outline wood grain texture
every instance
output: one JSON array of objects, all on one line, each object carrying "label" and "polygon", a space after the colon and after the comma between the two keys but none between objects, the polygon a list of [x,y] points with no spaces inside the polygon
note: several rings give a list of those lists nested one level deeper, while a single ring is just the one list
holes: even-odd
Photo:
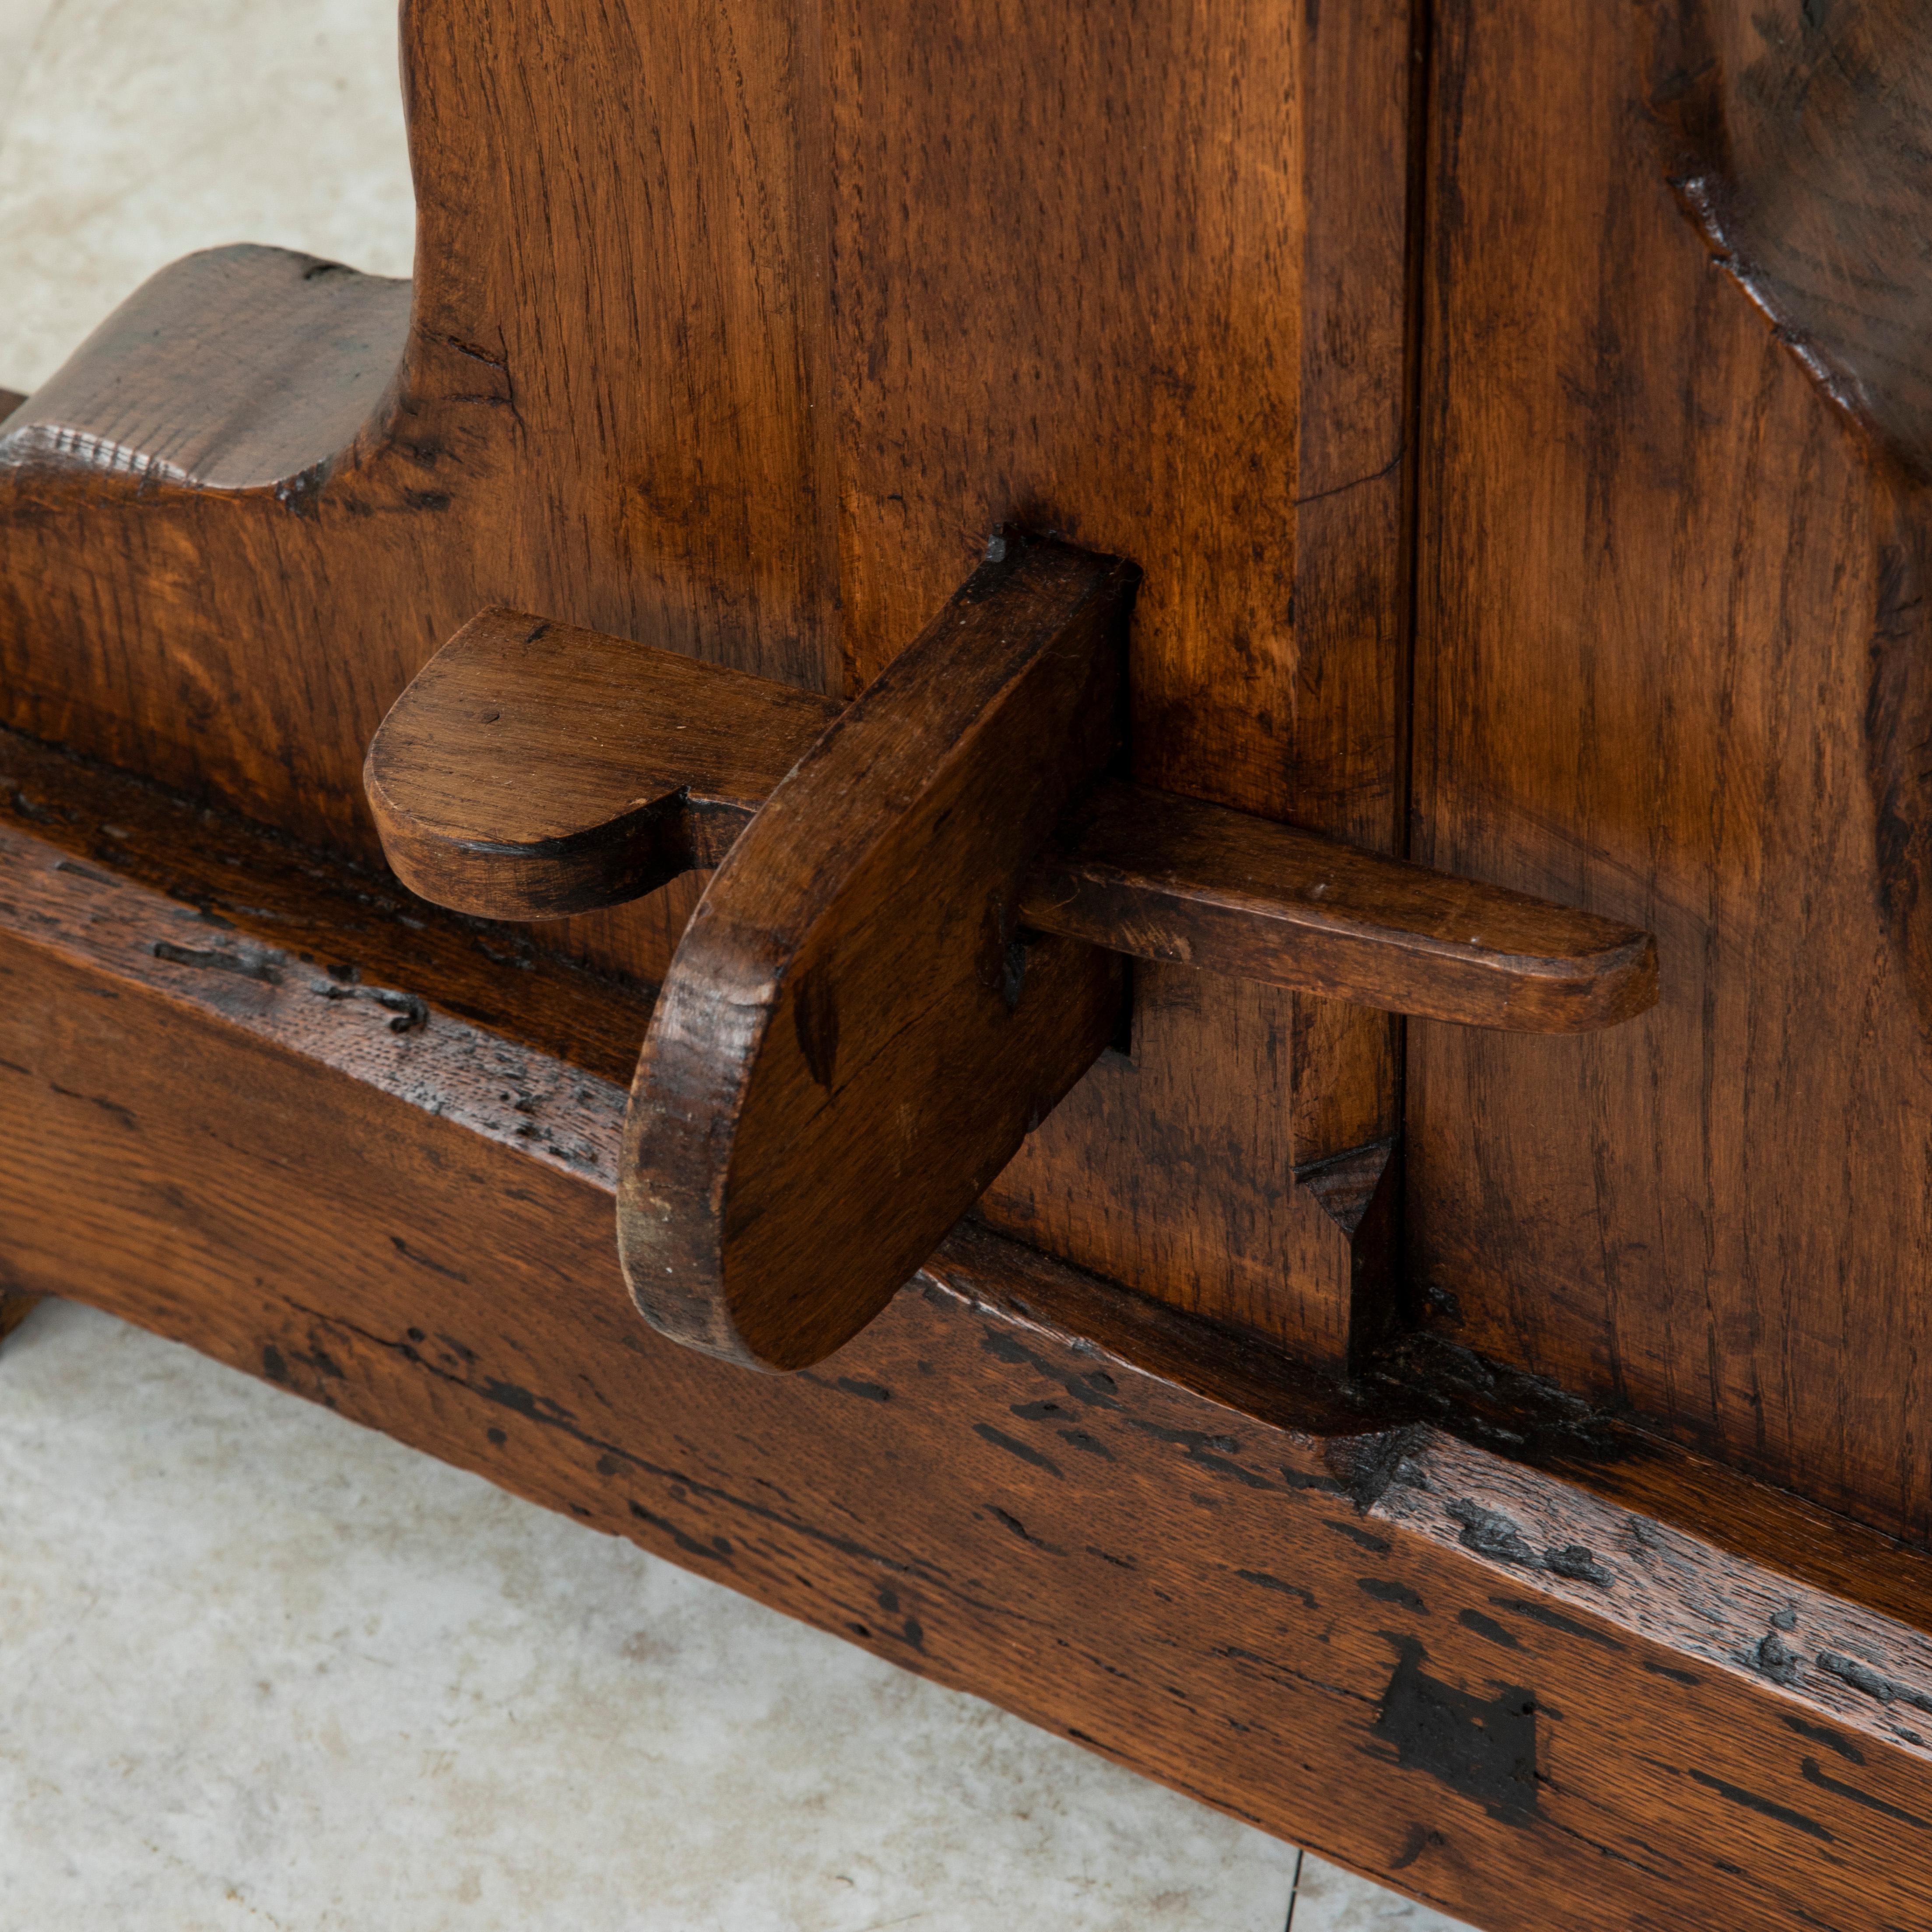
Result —
[{"label": "wood grain texture", "polygon": [[184,906],[101,860],[103,843],[159,877],[210,830],[196,813],[123,826],[69,784],[32,796],[43,820],[0,825],[0,1082],[16,1132],[0,1193],[14,1280],[101,1304],[853,1640],[1498,1932],[1546,1932],[1552,1900],[1582,1932],[1768,1932],[1793,1918],[1838,1932],[1916,1925],[1931,1908],[1922,1842],[1932,1822],[1932,1628],[1925,1558],[1450,1352],[1450,1372],[1401,1359],[1351,1394],[1183,1316],[968,1228],[823,1374],[755,1378],[652,1336],[626,1306],[608,1236],[622,1088],[450,1012],[434,970],[398,978],[425,1019],[399,1032],[375,1003],[318,998],[286,929],[341,933],[323,952],[402,958],[418,936],[359,902],[360,879],[308,859],[309,908],[254,910],[246,873],[204,907],[207,947],[254,972],[170,957]]},{"label": "wood grain texture", "polygon": [[1028,924],[1145,958],[1229,977],[1306,990],[1332,1000],[1463,1024],[1561,1034],[1619,1024],[1655,1003],[1655,945],[1648,933],[1478,882],[1451,878],[1269,821],[1141,787],[1103,782],[1075,806],[1026,890],[1022,913]]},{"label": "wood grain texture", "polygon": [[1652,98],[1671,183],[1711,250],[1872,448],[1872,514],[1877,583],[1865,723],[1868,778],[1876,818],[1875,850],[1885,923],[1924,1024],[1932,1030],[1932,790],[1923,749],[1932,710],[1932,645],[1924,601],[1932,520],[1932,250],[1925,212],[1932,204],[1932,157],[1924,135],[1932,110],[1932,22],[1922,8],[1884,0],[1852,0],[1826,10],[1747,8],[1714,0],[1685,0],[1658,11]]},{"label": "wood grain texture", "polygon": [[[367,856],[376,848],[357,778],[380,717],[443,639],[485,606],[525,609],[819,692],[856,691],[931,617],[990,528],[1008,517],[1144,562],[1151,589],[1135,642],[1141,776],[1384,851],[1399,848],[1410,0],[1334,8],[1129,13],[839,3],[781,15],[744,0],[412,0],[402,14],[405,100],[419,204],[417,274],[404,290],[276,250],[219,250],[178,266],[134,298],[9,426],[0,462],[0,719]],[[997,1211],[1057,1250],[1336,1358],[1372,1258],[1292,1174],[1387,1146],[1395,1130],[1393,1023],[1256,987],[1200,991],[1154,970],[1135,976],[1134,1054],[1106,1064],[1034,1143]],[[580,914],[546,940],[601,968],[660,977],[696,898],[688,880],[626,910]]]},{"label": "wood grain texture", "polygon": [[1650,95],[1671,180],[1712,251],[1828,392],[1918,483],[1932,482],[1932,245],[1924,219],[1932,199],[1932,153],[1924,135],[1932,112],[1932,21],[1912,0],[1837,0],[1824,8],[1795,0],[1769,6],[1722,0],[1672,0],[1653,8],[1657,32]]},{"label": "wood grain texture", "polygon": [[1068,800],[1118,754],[1126,621],[1139,574],[1126,563],[1014,533],[1004,537],[931,625],[806,752],[734,846],[694,914],[659,996],[634,1081],[618,1204],[619,1249],[632,1295],[647,1320],[678,1340],[760,1367],[796,1370],[829,1355],[878,1312],[1116,1034],[1121,995],[1118,962],[1082,943],[1022,934],[1019,888]]},{"label": "wood grain texture", "polygon": [[[176,265],[139,292],[8,424],[0,454],[0,705],[5,722],[372,859],[378,850],[359,783],[364,751],[384,711],[441,643],[486,606],[530,609],[802,686],[837,688],[836,594],[819,502],[811,335],[823,310],[822,254],[804,262],[798,158],[817,142],[798,23],[748,4],[635,6],[628,0],[411,0],[401,14],[404,93],[418,207],[413,285],[383,282],[273,249],[216,250]],[[689,894],[567,929],[560,943],[647,980],[663,970]]]},{"label": "wood grain texture", "polygon": [[[1668,965],[1658,1008],[1617,1032],[1566,1042],[1412,1028],[1408,1089],[1411,1255],[1426,1307],[1471,1346],[1642,1414],[1774,1481],[1918,1541],[1932,1533],[1932,1462],[1918,1419],[1932,1312],[1918,1288],[1932,1250],[1925,1153],[1932,1142],[1932,1060],[1912,983],[1896,950],[1868,767],[1874,667],[1916,622],[1904,574],[1881,568],[1888,512],[1862,440],[1706,253],[1658,168],[1649,98],[1658,14],[1489,0],[1444,22],[1433,98],[1426,476],[1418,651],[1416,856],[1651,928]],[[1918,729],[1909,703],[1890,730],[1903,749]]]},{"label": "wood grain texture", "polygon": [[[950,595],[986,528],[1007,518],[1135,560],[1146,573],[1132,640],[1133,774],[1139,779],[1385,851],[1400,850],[1406,266],[1412,14],[1407,0],[1336,7],[1088,9],[948,1],[915,9],[838,0],[826,13],[836,177],[832,233],[843,636],[854,679],[868,678]],[[1276,989],[1210,984],[1156,968],[1135,972],[1132,1054],[1096,1066],[992,1190],[988,1212],[1024,1238],[1185,1305],[1256,1326],[1326,1360],[1346,1354],[1363,1255],[1293,1173],[1392,1135],[1396,1069],[1390,1022],[1336,1015]]]},{"label": "wood grain texture", "polygon": [[536,920],[623,905],[692,871],[716,867],[756,810],[841,709],[836,702],[652,646],[498,609],[472,619],[407,686],[370,741],[364,782],[387,860],[405,885],[430,902],[493,920]]},{"label": "wood grain texture", "polygon": [[[831,701],[632,643],[500,610],[473,620],[407,688],[373,739],[364,778],[386,856],[405,884],[430,901],[480,916],[515,920],[621,904],[686,872],[716,866],[838,710]],[[1274,822],[1148,788],[1106,779],[1079,791],[1017,890],[1018,926],[1144,959],[1452,1022],[1561,1034],[1616,1024],[1654,1003],[1657,962],[1649,935],[1525,896],[1439,874]],[[1011,775],[1006,816],[1035,818],[1036,772]]]}]

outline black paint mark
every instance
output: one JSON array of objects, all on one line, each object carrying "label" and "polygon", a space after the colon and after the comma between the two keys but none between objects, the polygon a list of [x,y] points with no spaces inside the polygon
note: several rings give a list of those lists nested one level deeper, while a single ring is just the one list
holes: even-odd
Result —
[{"label": "black paint mark", "polygon": [[1326,1526],[1363,1547],[1379,1554],[1389,1553],[1394,1546],[1388,1540],[1348,1522],[1324,1519]]},{"label": "black paint mark", "polygon": [[1307,1606],[1312,1609],[1318,1607],[1316,1599],[1306,1588],[1267,1573],[1240,1569],[1235,1573],[1242,1580],[1266,1589],[1297,1597]]},{"label": "black paint mark", "polygon": [[391,1013],[387,1030],[400,1034],[427,1028],[430,1013],[426,1002],[416,994],[391,989],[364,987],[359,985],[342,986],[325,981],[314,982],[309,990],[331,1001],[368,1001]]},{"label": "black paint mark", "polygon": [[283,976],[278,966],[266,954],[247,954],[212,950],[200,950],[182,947],[165,940],[153,942],[150,949],[152,956],[166,962],[195,968],[225,971],[269,986],[280,986]]},{"label": "black paint mark", "polygon": [[1780,1713],[1783,1722],[1796,1733],[1826,1747],[1852,1762],[1862,1766],[1867,1762],[1864,1754],[1853,1742],[1827,1726],[1812,1724],[1790,1713]]},{"label": "black paint mark", "polygon": [[487,1400],[515,1412],[534,1421],[567,1426],[574,1421],[572,1412],[550,1399],[539,1397],[520,1386],[491,1378],[484,1382],[478,1391]]},{"label": "black paint mark", "polygon": [[1446,1515],[1461,1526],[1458,1541],[1462,1545],[1492,1560],[1606,1587],[1614,1582],[1613,1574],[1583,1545],[1571,1545],[1537,1551],[1515,1522],[1507,1515],[1466,1499],[1456,1499],[1444,1505]]},{"label": "black paint mark", "polygon": [[1932,1832],[1932,1822],[1826,1774],[1816,1759],[1808,1756],[1802,1762],[1802,1774],[1807,1781],[1832,1793],[1897,1821],[1925,1832]]},{"label": "black paint mark", "polygon": [[982,1330],[982,1348],[997,1359],[1011,1364],[1030,1366],[1043,1376],[1061,1385],[1075,1400],[1087,1406],[1108,1409],[1120,1408],[1113,1378],[1102,1370],[1080,1373],[1060,1367],[1004,1331],[989,1328]]},{"label": "black paint mark", "polygon": [[1268,1479],[1228,1459],[1238,1454],[1240,1446],[1238,1439],[1225,1435],[1168,1428],[1131,1417],[1125,1418],[1127,1425],[1165,1442],[1183,1448],[1188,1461],[1213,1473],[1256,1489],[1271,1490],[1274,1486]]},{"label": "black paint mark", "polygon": [[507,1441],[506,1432],[500,1427],[492,1426],[486,1432],[486,1439],[495,1446],[502,1446]]},{"label": "black paint mark", "polygon": [[1646,1659],[1642,1667],[1648,1672],[1688,1687],[1695,1687],[1702,1681],[1694,1674]]},{"label": "black paint mark", "polygon": [[392,1234],[390,1238],[393,1246],[399,1255],[412,1263],[439,1276],[466,1285],[470,1280],[466,1274],[446,1266],[411,1248],[401,1237]]},{"label": "black paint mark", "polygon": [[1782,1633],[1789,1634],[1795,1630],[1798,1619],[1795,1606],[1788,1606],[1772,1614],[1770,1622],[1774,1628]]},{"label": "black paint mark", "polygon": [[265,1345],[261,1353],[265,1372],[270,1379],[278,1383],[286,1384],[290,1379],[286,1362],[280,1351],[272,1345]]},{"label": "black paint mark", "polygon": [[1523,1686],[1504,1685],[1494,1699],[1484,1700],[1430,1677],[1422,1669],[1427,1655],[1421,1643],[1412,1637],[1393,1637],[1400,1658],[1383,1700],[1373,1728],[1394,1746],[1400,1766],[1422,1771],[1483,1806],[1492,1819],[1520,1827],[1528,1826],[1538,1814],[1535,1699]]},{"label": "black paint mark", "polygon": [[1492,1598],[1489,1599],[1494,1606],[1566,1634],[1588,1641],[1614,1652],[1622,1652],[1626,1647],[1622,1642],[1580,1622],[1536,1602]]},{"label": "black paint mark", "polygon": [[1833,1834],[1816,1821],[1774,1802],[1690,1768],[1684,1773],[1693,1780],[1718,1792],[1728,1801],[1795,1828],[1826,1843],[1835,1842]]},{"label": "black paint mark", "polygon": [[1010,1405],[1010,1412],[1021,1419],[1032,1421],[1054,1419],[1067,1415],[1070,1413],[1053,1400],[1042,1400],[1031,1402]]},{"label": "black paint mark", "polygon": [[1856,1660],[1832,1652],[1820,1652],[1814,1660],[1818,1667],[1881,1702],[1888,1704],[1896,1700],[1932,1712],[1932,1696],[1889,1678]]},{"label": "black paint mark", "polygon": [[1542,1568],[1542,1559],[1523,1534],[1519,1526],[1505,1515],[1462,1498],[1446,1504],[1444,1514],[1462,1526],[1457,1540],[1462,1546],[1492,1559],[1534,1569]]},{"label": "black paint mark", "polygon": [[1551,1548],[1544,1554],[1544,1565],[1550,1572],[1574,1580],[1586,1582],[1606,1588],[1615,1581],[1613,1573],[1595,1558],[1594,1552],[1585,1546],[1571,1545]]},{"label": "black paint mark", "polygon": [[883,1402],[891,1400],[891,1391],[884,1385],[874,1382],[842,1377],[838,1379],[836,1386],[844,1393],[868,1401]]},{"label": "black paint mark", "polygon": [[1752,1664],[1760,1673],[1774,1682],[1788,1688],[1798,1683],[1802,1658],[1785,1644],[1777,1630],[1774,1630],[1767,1633],[1750,1654]]},{"label": "black paint mark", "polygon": [[974,1424],[974,1432],[983,1439],[1032,1466],[1040,1467],[1058,1477],[1063,1473],[1051,1459],[987,1424]]},{"label": "black paint mark", "polygon": [[1060,1439],[1071,1446],[1110,1461],[1114,1460],[1111,1451],[1097,1438],[1086,1432],[1077,1430],[1063,1430],[1058,1432]]},{"label": "black paint mark", "polygon": [[629,1512],[634,1518],[645,1522],[670,1537],[676,1547],[686,1553],[734,1568],[732,1546],[728,1538],[718,1535],[708,1545],[692,1537],[668,1520],[650,1511],[634,1499],[627,1499]]},{"label": "black paint mark", "polygon": [[1021,1540],[1031,1546],[1054,1554],[1065,1554],[1059,1547],[1033,1535],[1018,1518],[994,1505],[988,1504],[987,1508],[989,1514]]},{"label": "black paint mark", "polygon": [[1414,1612],[1427,1614],[1424,1600],[1412,1588],[1397,1581],[1370,1577],[1356,1578],[1357,1588],[1376,1600],[1399,1606]]},{"label": "black paint mark", "polygon": [[1286,1486],[1292,1490],[1310,1491],[1338,1495],[1347,1493],[1342,1484],[1330,1476],[1314,1476],[1281,1466],[1279,1472]]},{"label": "black paint mark", "polygon": [[1466,1609],[1458,1613],[1458,1622],[1489,1640],[1508,1648],[1520,1650],[1522,1647],[1520,1641],[1506,1628],[1480,1612],[1472,1609]]},{"label": "black paint mark", "polygon": [[1422,1466],[1414,1459],[1426,1442],[1426,1429],[1417,1424],[1364,1438],[1349,1438],[1330,1446],[1327,1456],[1358,1511],[1365,1514],[1392,1486],[1400,1486],[1426,1491],[1430,1486]]},{"label": "black paint mark", "polygon": [[337,1380],[347,1380],[346,1374],[322,1348],[312,1340],[310,1352],[306,1354],[292,1352],[292,1360],[310,1368],[320,1378]]}]

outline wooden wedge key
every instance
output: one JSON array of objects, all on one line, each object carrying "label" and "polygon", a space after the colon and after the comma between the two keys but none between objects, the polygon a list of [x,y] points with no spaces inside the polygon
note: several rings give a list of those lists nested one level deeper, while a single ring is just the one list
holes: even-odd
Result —
[{"label": "wooden wedge key", "polygon": [[419,895],[479,916],[527,920],[624,902],[692,868],[718,867],[683,937],[654,1012],[631,1096],[618,1211],[620,1253],[638,1306],[662,1330],[710,1352],[774,1370],[821,1360],[871,1320],[1116,1034],[1126,955],[1455,1022],[1559,1034],[1615,1024],[1654,1001],[1656,952],[1650,935],[1581,911],[1416,866],[1112,776],[1122,751],[1126,628],[1138,573],[1124,561],[1011,532],[887,671],[848,707],[647,646],[496,610],[467,626],[404,692],[370,745],[365,784],[392,864]]}]

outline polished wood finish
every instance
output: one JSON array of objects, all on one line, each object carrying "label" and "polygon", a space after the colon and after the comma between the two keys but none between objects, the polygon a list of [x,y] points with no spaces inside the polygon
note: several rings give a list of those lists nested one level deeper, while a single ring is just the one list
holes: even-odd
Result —
[{"label": "polished wood finish", "polygon": [[[400,698],[372,740],[365,780],[386,855],[404,883],[431,902],[486,917],[520,920],[621,904],[687,871],[716,866],[786,773],[808,752],[837,707],[777,684],[515,613],[492,611],[466,625]],[[1649,935],[1525,896],[1441,875],[1274,822],[1153,789],[1106,779],[1082,791],[1018,889],[1018,923],[1036,932],[1080,939],[1135,958],[1458,1022],[1564,1034],[1618,1023],[1655,1001],[1656,952]],[[1011,815],[1026,811],[1034,774],[1018,771],[1010,780]]]},{"label": "polished wood finish", "polygon": [[[373,860],[380,854],[360,782],[364,750],[384,712],[441,644],[483,608],[526,608],[820,692],[842,681],[818,450],[822,266],[805,258],[798,167],[820,180],[802,23],[754,6],[547,0],[416,0],[401,13],[402,81],[418,206],[412,285],[272,248],[217,249],[178,262],[138,291],[10,422],[0,445],[0,712],[8,722]],[[667,965],[692,895],[568,928],[579,957],[650,980]]]},{"label": "polished wood finish", "polygon": [[1932,1025],[1932,781],[1923,750],[1932,722],[1932,633],[1925,614],[1932,541],[1932,264],[1923,242],[1932,168],[1924,131],[1932,116],[1932,16],[1908,0],[1850,0],[1796,20],[1720,0],[1684,0],[1658,16],[1652,95],[1670,181],[1714,257],[1761,310],[1874,458],[1869,508],[1877,580],[1864,725],[1880,910],[1922,1024]]},{"label": "polished wood finish", "polygon": [[[821,1373],[757,1378],[655,1337],[628,1310],[608,1233],[620,1157],[621,1084],[524,1042],[506,1014],[476,1005],[481,980],[517,993],[457,916],[378,902],[370,878],[35,748],[0,740],[10,784],[0,806],[0,1084],[16,1130],[0,1194],[15,1280],[105,1306],[947,1683],[970,1689],[1145,1773],[1499,1932],[1639,1932],[1701,1924],[1756,1932],[1804,1921],[1834,1932],[1918,1924],[1932,1908],[1922,1846],[1932,1810],[1932,1624],[1926,1558],[1454,1351],[1396,1355],[1348,1391],[1206,1325],[968,1228]],[[582,976],[623,1030],[634,996]]]},{"label": "polished wood finish", "polygon": [[1834,0],[1829,7],[1766,8],[1727,0],[1677,0],[1656,10],[1649,92],[1669,178],[1718,262],[1736,278],[1822,386],[1917,482],[1932,482],[1932,260],[1924,247],[1925,210],[1932,200],[1932,154],[1924,131],[1932,108],[1932,22],[1915,0]]},{"label": "polished wood finish", "polygon": [[474,617],[409,684],[370,740],[364,785],[388,862],[410,890],[436,904],[494,920],[538,920],[624,905],[694,870],[716,867],[754,812],[842,708],[834,701],[657,648],[502,609]]},{"label": "polished wood finish", "polygon": [[1064,807],[1119,751],[1125,630],[1139,573],[1118,559],[1005,536],[916,642],[826,731],[760,808],[706,891],[665,980],[637,1071],[618,1196],[618,1246],[633,1299],[655,1327],[690,1345],[764,1368],[799,1369],[830,1354],[880,1310],[1117,1033],[1122,992],[1118,964],[1093,946],[1022,932],[1019,886]]}]

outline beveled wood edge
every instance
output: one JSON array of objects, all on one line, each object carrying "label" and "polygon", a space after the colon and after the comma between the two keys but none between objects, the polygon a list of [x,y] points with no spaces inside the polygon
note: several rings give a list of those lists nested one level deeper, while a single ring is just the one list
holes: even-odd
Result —
[{"label": "beveled wood edge", "polygon": [[[140,490],[163,483],[230,495],[263,494],[296,502],[327,471],[382,441],[394,411],[416,306],[411,278],[372,274],[298,250],[244,242],[199,249],[162,265],[118,304],[30,395],[0,391],[0,470],[46,466],[88,470]],[[182,405],[165,434],[154,437],[146,430],[170,412],[157,406],[164,398]]]},{"label": "beveled wood edge", "polygon": [[[1505,887],[1456,876],[1190,797],[1105,779],[1082,800],[1027,884],[1022,916],[1036,929],[1101,944],[1133,956],[1297,990],[1406,1016],[1514,1030],[1569,1034],[1616,1025],[1648,1010],[1658,998],[1657,946],[1648,932]],[[1461,920],[1481,928],[1496,920],[1514,929],[1502,939],[1481,931],[1465,938],[1444,931],[1443,898],[1453,894]]]}]

